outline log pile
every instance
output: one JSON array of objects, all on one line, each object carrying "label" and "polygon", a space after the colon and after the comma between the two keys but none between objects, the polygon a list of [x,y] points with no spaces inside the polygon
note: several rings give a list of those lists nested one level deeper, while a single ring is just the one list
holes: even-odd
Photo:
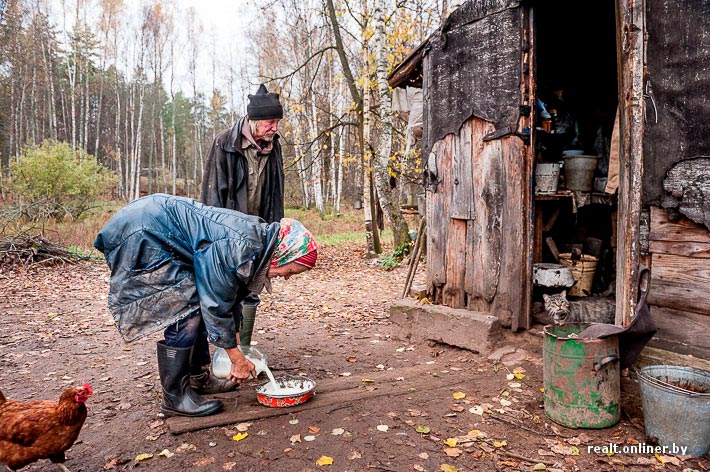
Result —
[{"label": "log pile", "polygon": [[17,237],[5,237],[0,239],[0,267],[17,266],[15,265],[31,266],[37,264],[51,265],[64,264],[68,263],[73,264],[83,260],[89,260],[92,258],[54,243],[40,236],[19,236]]}]

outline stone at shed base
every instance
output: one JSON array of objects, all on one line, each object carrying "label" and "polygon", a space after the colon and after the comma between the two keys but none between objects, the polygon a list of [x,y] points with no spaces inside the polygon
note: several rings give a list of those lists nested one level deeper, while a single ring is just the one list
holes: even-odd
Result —
[{"label": "stone at shed base", "polygon": [[478,353],[486,355],[493,351],[496,340],[501,336],[501,330],[497,317],[483,314],[463,309],[455,309],[440,305],[418,304],[413,300],[405,299],[394,303],[390,308],[390,318],[397,328],[394,332],[394,336],[404,340],[431,341],[443,343],[462,348]]}]

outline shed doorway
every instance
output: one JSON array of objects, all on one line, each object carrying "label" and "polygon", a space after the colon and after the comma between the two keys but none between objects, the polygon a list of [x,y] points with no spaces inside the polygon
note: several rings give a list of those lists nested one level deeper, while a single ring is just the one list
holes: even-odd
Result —
[{"label": "shed doorway", "polygon": [[[545,295],[552,296],[547,305],[565,305],[561,298],[564,289],[571,319],[614,323],[616,270],[615,265],[617,201],[613,180],[615,166],[612,139],[618,102],[615,0],[603,0],[596,2],[572,2],[560,0],[536,1],[532,11],[534,38],[534,120],[533,149],[535,168],[533,261],[534,265],[532,314],[535,321],[546,323],[551,321],[545,306]],[[549,268],[548,264],[560,264],[571,269],[575,284],[565,289],[557,280],[550,287],[544,273]]]}]

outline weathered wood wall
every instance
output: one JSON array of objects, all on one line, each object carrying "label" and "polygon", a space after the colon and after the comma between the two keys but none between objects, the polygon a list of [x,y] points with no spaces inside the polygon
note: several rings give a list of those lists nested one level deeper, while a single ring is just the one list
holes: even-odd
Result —
[{"label": "weathered wood wall", "polygon": [[526,270],[528,257],[527,241],[525,235],[527,218],[526,189],[529,184],[526,177],[524,146],[519,138],[513,136],[483,143],[483,137],[495,129],[493,124],[477,118],[473,118],[464,123],[457,135],[450,134],[433,144],[432,151],[436,156],[439,183],[435,192],[429,191],[427,197],[428,244],[427,249],[427,281],[435,302],[455,308],[464,308],[497,316],[503,326],[510,326],[514,316],[521,320],[528,315],[520,312],[527,306]]},{"label": "weathered wood wall", "polygon": [[652,277],[648,300],[653,318],[657,325],[658,332],[652,341],[651,345],[710,360],[710,289],[710,232],[702,226],[684,218],[676,222],[668,221],[668,211],[657,207],[652,207],[649,243]]}]

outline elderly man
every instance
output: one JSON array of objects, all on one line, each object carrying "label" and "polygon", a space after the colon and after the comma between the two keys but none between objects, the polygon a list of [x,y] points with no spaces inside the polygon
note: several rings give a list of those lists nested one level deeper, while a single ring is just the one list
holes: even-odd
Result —
[{"label": "elderly man", "polygon": [[[284,216],[284,176],[281,149],[277,134],[279,122],[284,116],[278,93],[269,93],[262,83],[255,95],[248,95],[247,116],[243,117],[231,128],[223,131],[216,136],[212,144],[204,171],[201,201],[207,205],[225,208],[260,217],[268,223],[277,222]],[[193,352],[192,375],[191,379],[193,387],[200,393],[218,393],[234,390],[237,384],[215,377],[209,372],[210,357],[206,335],[199,338]],[[259,299],[256,294],[252,294],[234,308],[233,315],[240,328],[241,345],[249,345]]]}]

